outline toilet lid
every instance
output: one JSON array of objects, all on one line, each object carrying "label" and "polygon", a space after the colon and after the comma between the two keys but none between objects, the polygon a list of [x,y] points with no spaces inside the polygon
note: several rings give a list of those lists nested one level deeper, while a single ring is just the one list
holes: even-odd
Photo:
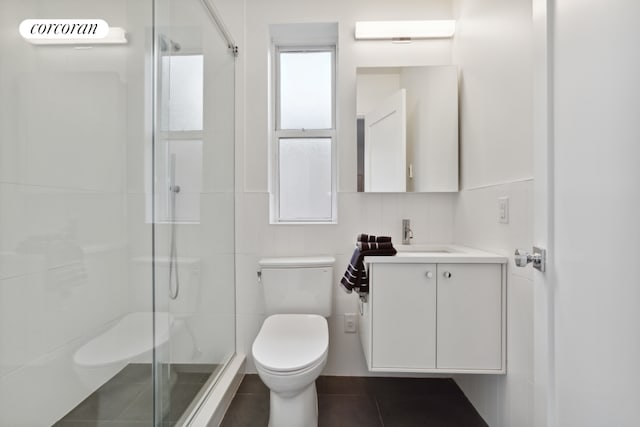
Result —
[{"label": "toilet lid", "polygon": [[312,365],[326,354],[328,347],[328,328],[326,318],[317,315],[285,314],[271,315],[265,320],[252,348],[254,359],[265,368],[272,371],[288,372],[300,370]]}]

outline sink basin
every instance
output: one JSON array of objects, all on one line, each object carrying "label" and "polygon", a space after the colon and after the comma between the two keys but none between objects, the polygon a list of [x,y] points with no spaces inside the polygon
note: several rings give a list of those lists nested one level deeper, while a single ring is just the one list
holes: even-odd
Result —
[{"label": "sink basin", "polygon": [[412,252],[414,251],[398,251],[397,255],[395,256],[409,257],[414,256],[416,257],[423,256],[426,254],[432,255],[437,254],[447,254],[451,253],[451,251],[442,249],[444,250],[423,250]]},{"label": "sink basin", "polygon": [[453,249],[452,247],[443,245],[435,245],[417,244],[415,245],[397,245],[396,248],[399,256],[420,256],[426,254],[436,254],[440,253],[442,254],[457,253],[462,251]]}]

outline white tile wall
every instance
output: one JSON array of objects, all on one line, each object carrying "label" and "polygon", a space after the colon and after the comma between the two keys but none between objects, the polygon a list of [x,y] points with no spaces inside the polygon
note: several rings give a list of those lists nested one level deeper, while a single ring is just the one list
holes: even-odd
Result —
[{"label": "white tile wall", "polygon": [[107,70],[103,72],[92,71],[84,72],[46,69],[39,72],[22,74],[19,78],[17,98],[19,102],[18,121],[21,133],[19,158],[21,178],[20,182],[33,185],[44,185],[67,188],[77,188],[104,191],[121,191],[124,183],[124,144],[126,133],[126,108],[125,87],[117,72]]},{"label": "white tile wall", "polygon": [[[528,180],[461,192],[455,202],[454,241],[459,244],[484,249],[510,257],[507,269],[507,374],[503,376],[456,376],[456,381],[490,426],[533,426],[533,289],[532,267],[518,268],[513,262],[513,248],[531,248],[533,235],[532,200],[533,180]],[[510,224],[498,224],[498,208],[497,197],[509,196]]]},{"label": "white tile wall", "polygon": [[[502,254],[509,257],[509,273],[532,281],[532,273],[530,268],[516,268],[512,258],[515,248],[530,249],[532,244],[533,222],[533,206],[532,201],[533,180],[528,180],[460,192],[454,203],[454,240],[458,243],[473,247],[480,248]],[[502,224],[498,222],[498,197],[509,197],[509,224]]]},{"label": "white tile wall", "polygon": [[457,21],[456,35],[454,39],[453,59],[460,69],[460,91],[461,137],[460,152],[462,188],[513,181],[533,175],[532,117],[533,84],[532,73],[532,10],[531,0],[454,0],[454,14]]},{"label": "white tile wall", "polygon": [[[533,426],[533,283],[531,266],[524,268],[515,267],[512,256],[516,247],[530,250],[533,242],[533,161],[532,48],[531,43],[532,21],[531,0],[454,0],[454,13],[457,24],[453,56],[461,71],[460,103],[461,111],[461,175],[462,189],[455,201],[453,233],[455,243],[492,251],[509,257],[507,284],[507,374],[503,376],[457,376],[456,380],[470,400],[489,424],[494,427]],[[498,224],[498,197],[509,196],[510,224]]]}]

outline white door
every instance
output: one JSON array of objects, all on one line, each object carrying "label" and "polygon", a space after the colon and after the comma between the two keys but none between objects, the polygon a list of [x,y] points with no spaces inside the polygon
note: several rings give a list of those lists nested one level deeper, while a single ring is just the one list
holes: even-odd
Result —
[{"label": "white door", "polygon": [[535,427],[556,427],[554,412],[555,381],[554,376],[554,305],[553,301],[554,295],[551,279],[555,266],[552,260],[554,252],[551,235],[552,229],[549,219],[552,215],[551,209],[552,183],[549,168],[552,141],[551,134],[552,112],[549,80],[550,76],[551,50],[549,49],[552,13],[548,8],[548,0],[533,0],[534,79],[533,83],[534,123],[534,244],[547,249],[547,262],[545,274],[533,269],[534,277],[534,391],[533,414]]},{"label": "white door", "polygon": [[574,0],[534,0],[536,57],[535,82],[535,243],[549,248],[547,273],[535,273],[535,414],[535,427],[609,426],[630,427],[640,425],[640,264],[640,169],[638,165],[640,157],[640,56],[638,52],[640,4],[637,0],[613,0],[605,2]]},{"label": "white door", "polygon": [[406,192],[406,89],[400,89],[379,104],[370,112],[365,115],[365,144],[364,148],[365,166],[365,192]]}]

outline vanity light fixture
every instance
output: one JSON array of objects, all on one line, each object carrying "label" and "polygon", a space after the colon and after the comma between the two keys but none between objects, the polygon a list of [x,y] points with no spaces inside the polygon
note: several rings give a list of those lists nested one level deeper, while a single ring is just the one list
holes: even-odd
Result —
[{"label": "vanity light fixture", "polygon": [[418,39],[441,38],[450,38],[454,35],[455,29],[455,20],[427,20],[425,21],[364,21],[356,22],[355,35],[355,40],[381,40],[408,41]]},{"label": "vanity light fixture", "polygon": [[106,21],[99,19],[27,19],[22,21],[19,27],[19,32],[24,39],[34,45],[87,45],[110,44],[127,44],[126,34],[123,28],[117,27],[110,27]]}]

